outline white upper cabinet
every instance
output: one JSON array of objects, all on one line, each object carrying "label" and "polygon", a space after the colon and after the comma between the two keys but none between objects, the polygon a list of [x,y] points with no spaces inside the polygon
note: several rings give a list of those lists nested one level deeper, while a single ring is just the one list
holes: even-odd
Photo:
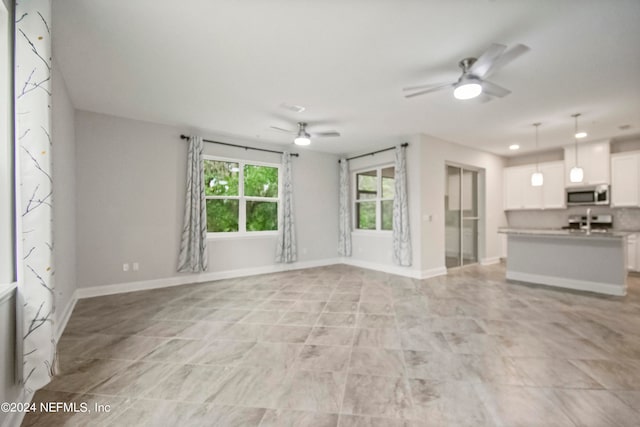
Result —
[{"label": "white upper cabinet", "polygon": [[564,162],[560,161],[539,164],[539,169],[543,174],[543,185],[539,187],[533,187],[531,184],[531,176],[536,170],[535,165],[529,165],[504,168],[504,210],[532,209],[559,209],[565,207],[564,198]]},{"label": "white upper cabinet", "polygon": [[606,142],[578,144],[578,165],[583,169],[584,173],[583,183],[574,183],[570,182],[569,175],[570,171],[575,165],[575,149],[573,145],[565,147],[564,152],[565,174],[565,185],[568,187],[582,186],[600,184],[610,184],[610,146],[609,141],[604,141]]},{"label": "white upper cabinet", "polygon": [[611,207],[640,207],[640,152],[628,152],[626,153],[619,153],[611,155]]},{"label": "white upper cabinet", "polygon": [[564,174],[565,168],[564,162],[560,161],[556,162],[541,163],[539,168],[543,175],[542,198],[542,208],[547,209],[561,209],[566,207],[565,200]]}]

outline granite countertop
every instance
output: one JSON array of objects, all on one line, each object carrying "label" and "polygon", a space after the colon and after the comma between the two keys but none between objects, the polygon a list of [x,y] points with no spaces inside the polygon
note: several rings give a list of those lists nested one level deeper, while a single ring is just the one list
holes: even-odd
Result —
[{"label": "granite countertop", "polygon": [[553,229],[520,228],[499,228],[498,233],[517,235],[546,236],[561,236],[581,238],[623,238],[629,235],[640,232],[636,230],[608,230],[604,232],[593,229],[589,235],[583,230]]}]

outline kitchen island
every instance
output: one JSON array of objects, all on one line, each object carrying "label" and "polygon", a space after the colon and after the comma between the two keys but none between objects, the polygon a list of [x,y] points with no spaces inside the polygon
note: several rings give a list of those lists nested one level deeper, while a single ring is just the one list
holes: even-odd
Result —
[{"label": "kitchen island", "polygon": [[506,279],[618,296],[626,296],[626,280],[627,276],[626,263],[626,238],[629,233],[612,231],[602,232],[593,231],[589,233],[581,230],[539,229],[512,229],[506,228],[498,231],[507,235],[508,249]]}]

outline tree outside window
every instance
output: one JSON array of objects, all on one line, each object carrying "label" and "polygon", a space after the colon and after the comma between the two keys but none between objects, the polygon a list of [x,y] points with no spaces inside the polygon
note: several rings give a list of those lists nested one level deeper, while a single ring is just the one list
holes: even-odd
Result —
[{"label": "tree outside window", "polygon": [[274,231],[278,229],[279,175],[279,167],[247,163],[242,161],[235,161],[211,159],[204,159],[205,192],[207,211],[207,232],[212,233],[237,233],[267,231]]},{"label": "tree outside window", "polygon": [[355,173],[355,179],[356,183],[355,188],[356,193],[355,198],[355,228],[362,230],[392,230],[393,220],[393,204],[395,184],[395,170],[393,166],[387,166]]}]

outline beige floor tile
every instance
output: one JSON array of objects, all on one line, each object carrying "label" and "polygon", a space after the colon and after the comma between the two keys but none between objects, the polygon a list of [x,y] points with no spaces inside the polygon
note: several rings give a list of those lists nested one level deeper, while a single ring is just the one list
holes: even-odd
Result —
[{"label": "beige floor tile", "polygon": [[538,425],[543,426],[559,426],[574,427],[575,425],[568,417],[551,394],[551,389],[498,385],[486,383],[473,383],[473,386],[492,418],[494,425],[503,425],[513,427]]},{"label": "beige floor tile", "polygon": [[553,396],[557,401],[559,405],[569,417],[576,425],[588,427],[606,426],[637,427],[640,420],[640,413],[635,411],[612,393],[605,390],[554,390]]},{"label": "beige floor tile", "polygon": [[292,367],[304,345],[300,344],[259,342],[250,350],[240,362],[241,365],[248,366],[271,368],[285,370]]},{"label": "beige floor tile", "polygon": [[353,345],[357,347],[371,347],[395,349],[402,349],[400,334],[398,330],[394,328],[376,328],[372,329],[364,328],[356,328],[355,333],[354,341]]},{"label": "beige floor tile", "polygon": [[368,375],[393,376],[404,376],[404,368],[402,351],[379,348],[358,347],[353,349],[351,356],[349,367],[350,372]]},{"label": "beige floor tile", "polygon": [[349,374],[341,413],[359,415],[367,415],[394,418],[412,418],[413,414],[410,392],[404,377],[384,377],[354,374]]},{"label": "beige floor tile", "polygon": [[513,365],[521,375],[524,381],[525,385],[531,386],[582,389],[599,389],[604,388],[598,382],[582,371],[565,359],[541,358],[511,358]]},{"label": "beige floor tile", "polygon": [[433,351],[439,351],[450,352],[450,346],[442,333],[428,331],[424,328],[416,327],[417,328],[405,329],[400,329],[399,332],[403,349],[408,350]]},{"label": "beige floor tile", "polygon": [[425,424],[418,421],[398,419],[375,417],[351,415],[341,414],[339,420],[339,427],[419,427]]},{"label": "beige floor tile", "polygon": [[245,408],[230,406],[212,405],[178,402],[171,402],[148,400],[143,400],[132,404],[130,408],[112,422],[106,425],[113,427],[173,426],[235,426],[258,427],[266,409],[258,408]]},{"label": "beige floor tile", "polygon": [[336,327],[353,327],[356,325],[358,317],[356,313],[328,313],[324,312],[318,319],[317,326]]},{"label": "beige floor tile", "polygon": [[374,426],[395,427],[487,425],[514,426],[633,425],[640,406],[640,277],[630,277],[627,297],[610,298],[504,281],[504,265],[470,266],[436,278],[416,280],[344,265],[329,266],[79,300],[58,346],[61,372],[35,399],[111,404],[111,413],[90,419],[80,414],[28,414],[23,425],[50,426],[54,425],[253,426]]},{"label": "beige floor tile", "polygon": [[208,390],[208,395],[207,402],[222,405],[232,405],[248,407],[269,408],[277,408],[277,404],[285,390],[285,382],[287,378],[287,371],[279,369],[247,366],[240,366],[235,368],[220,381]]},{"label": "beige floor tile", "polygon": [[571,363],[586,374],[608,389],[617,390],[640,390],[640,361],[622,359],[618,361],[610,360],[570,360]]},{"label": "beige floor tile", "polygon": [[160,345],[156,349],[144,356],[143,360],[150,361],[182,363],[187,363],[199,354],[198,353],[206,347],[206,342],[197,340],[177,339],[171,339],[171,340]]},{"label": "beige floor tile", "polygon": [[60,391],[74,393],[83,393],[93,386],[110,378],[122,371],[134,362],[130,361],[106,359],[78,359],[64,356],[59,358],[58,363],[58,374],[44,388],[51,391]]},{"label": "beige floor tile", "polygon": [[495,426],[494,421],[470,383],[458,381],[451,381],[443,382],[420,379],[409,379],[413,403],[415,419],[426,421],[428,426],[454,426],[458,427]]},{"label": "beige floor tile", "polygon": [[394,315],[376,314],[371,314],[363,313],[358,316],[358,321],[357,326],[360,328],[396,328],[396,320]]},{"label": "beige floor tile", "polygon": [[278,342],[297,343],[301,344],[305,342],[312,330],[312,327],[298,326],[275,325],[266,331],[266,332],[262,337],[262,341],[269,342]]},{"label": "beige floor tile", "polygon": [[317,372],[300,370],[294,372],[286,381],[281,397],[276,404],[278,408],[320,412],[329,413],[335,413],[339,412],[342,399],[346,374],[335,372]]},{"label": "beige floor tile", "polygon": [[178,365],[152,362],[145,362],[139,361],[127,367],[127,369],[97,384],[89,389],[87,393],[96,394],[129,397],[139,397],[158,384],[160,378],[164,378],[173,371],[178,368]]},{"label": "beige floor tile", "polygon": [[350,347],[337,346],[305,345],[299,355],[295,365],[296,368],[301,370],[318,371],[328,372],[329,371],[338,372],[347,370],[349,361],[350,351]]},{"label": "beige floor tile", "polygon": [[315,312],[295,312],[291,311],[286,313],[285,313],[278,323],[282,325],[303,326],[314,326],[321,313]]},{"label": "beige floor tile", "polygon": [[338,415],[314,412],[286,410],[275,410],[269,409],[266,412],[259,427],[336,427],[338,422]]},{"label": "beige floor tile", "polygon": [[195,364],[210,365],[238,365],[242,360],[255,346],[257,342],[227,341],[214,341],[207,344],[202,350],[191,359],[191,363]]},{"label": "beige floor tile", "polygon": [[162,379],[156,386],[148,390],[142,397],[150,399],[173,400],[197,402],[203,403],[208,397],[207,390],[220,381],[230,372],[231,367],[221,366],[182,365]]},{"label": "beige floor tile", "polygon": [[307,340],[307,344],[339,346],[351,346],[354,332],[353,328],[327,327],[314,327]]}]

